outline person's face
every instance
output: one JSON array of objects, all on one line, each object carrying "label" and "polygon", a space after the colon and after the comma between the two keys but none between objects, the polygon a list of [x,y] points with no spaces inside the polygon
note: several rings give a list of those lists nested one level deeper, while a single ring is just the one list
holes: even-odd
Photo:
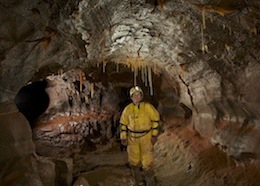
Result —
[{"label": "person's face", "polygon": [[137,104],[141,102],[142,100],[142,93],[138,92],[135,92],[132,96],[132,98],[131,98],[134,104]]}]

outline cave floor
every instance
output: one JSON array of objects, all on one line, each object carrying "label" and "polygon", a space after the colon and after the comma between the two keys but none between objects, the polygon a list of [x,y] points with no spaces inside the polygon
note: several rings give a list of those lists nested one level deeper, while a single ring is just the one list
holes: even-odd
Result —
[{"label": "cave floor", "polygon": [[[127,153],[116,140],[113,140],[105,145],[101,145],[96,148],[90,148],[90,145],[79,148],[58,148],[49,147],[42,142],[36,142],[36,146],[38,147],[38,154],[45,152],[46,154],[40,154],[45,156],[60,157],[68,157],[73,158],[73,177],[74,181],[80,177],[84,177],[91,186],[129,186],[133,185],[133,180],[129,166],[127,162]],[[203,172],[201,169],[190,166],[187,171],[183,171],[184,163],[182,159],[177,160],[174,162],[167,162],[167,160],[161,164],[157,165],[155,172],[159,186],[171,186],[194,185],[246,185],[250,186],[259,184],[259,168],[253,165],[242,166],[230,165],[232,164],[226,165],[223,160],[223,158],[214,148],[206,151],[205,156],[200,157],[205,169]],[[176,153],[176,149],[172,148],[173,149],[168,149],[169,153]],[[214,168],[212,162],[223,165]]]},{"label": "cave floor", "polygon": [[[158,140],[154,146],[155,175],[158,182],[158,186],[186,186],[190,185],[195,186],[207,185],[211,186],[228,185],[258,186],[260,183],[259,159],[236,160],[230,157],[220,148],[211,144],[208,139],[200,136],[197,131],[185,126],[168,127],[158,138]],[[127,162],[127,154],[126,149],[121,146],[118,139],[115,137],[107,141],[99,140],[99,142],[94,142],[89,139],[85,140],[84,144],[78,145],[71,145],[71,143],[63,142],[69,147],[61,147],[60,144],[52,140],[34,139],[37,155],[42,156],[56,158],[71,158],[73,161],[73,182],[82,177],[86,179],[90,186],[129,186],[133,185],[133,178],[131,174],[130,167]]]}]

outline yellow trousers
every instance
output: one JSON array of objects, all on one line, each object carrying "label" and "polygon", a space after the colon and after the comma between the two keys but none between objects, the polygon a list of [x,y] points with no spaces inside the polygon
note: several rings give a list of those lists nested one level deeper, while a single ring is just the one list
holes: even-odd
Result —
[{"label": "yellow trousers", "polygon": [[153,145],[151,141],[151,137],[152,135],[151,130],[150,132],[143,134],[139,134],[138,137],[135,137],[135,135],[131,135],[131,132],[129,133],[128,138],[128,147],[127,145],[128,159],[129,163],[133,166],[137,166],[140,164],[141,164],[143,169],[145,170],[149,170],[153,165]]}]

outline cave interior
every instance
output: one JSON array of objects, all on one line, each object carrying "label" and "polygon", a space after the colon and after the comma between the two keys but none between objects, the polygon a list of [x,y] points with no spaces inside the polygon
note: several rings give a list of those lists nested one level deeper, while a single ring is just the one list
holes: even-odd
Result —
[{"label": "cave interior", "polygon": [[127,159],[127,149],[120,144],[120,117],[123,110],[131,101],[129,94],[130,88],[137,85],[144,89],[144,102],[149,102],[160,112],[160,133],[154,147],[154,169],[158,184],[162,186],[193,185],[260,185],[260,134],[260,86],[259,82],[260,74],[260,2],[256,0],[140,0],[70,0],[66,1],[58,0],[18,0],[0,0],[0,148],[0,186],[9,185],[82,185],[86,186],[109,185],[122,186],[133,185],[133,179]]}]

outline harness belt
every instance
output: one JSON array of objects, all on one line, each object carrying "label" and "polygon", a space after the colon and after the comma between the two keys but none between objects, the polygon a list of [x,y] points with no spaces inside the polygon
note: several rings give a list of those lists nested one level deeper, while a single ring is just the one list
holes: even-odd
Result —
[{"label": "harness belt", "polygon": [[[121,132],[127,132],[135,134],[143,134],[139,136],[134,136],[136,137],[132,136],[132,137],[136,138],[140,138],[140,137],[144,136],[150,132],[152,130],[159,130],[157,129],[158,127],[158,126],[153,128],[152,126],[150,129],[146,130],[138,131],[134,131],[128,128],[127,125],[123,124],[120,125],[125,126],[125,127],[123,130],[121,127]],[[153,121],[156,122],[158,121]]]},{"label": "harness belt", "polygon": [[148,134],[152,129],[152,128],[148,130],[138,131],[133,131],[129,129],[126,130],[130,133],[136,134],[140,134],[141,135],[135,136],[130,135],[132,136],[130,137],[136,138],[140,138]]},{"label": "harness belt", "polygon": [[151,131],[152,128],[148,129],[150,130],[137,131],[133,131],[129,129],[127,129],[129,132],[134,133],[140,133],[138,134],[145,133],[149,133],[147,132]]}]

